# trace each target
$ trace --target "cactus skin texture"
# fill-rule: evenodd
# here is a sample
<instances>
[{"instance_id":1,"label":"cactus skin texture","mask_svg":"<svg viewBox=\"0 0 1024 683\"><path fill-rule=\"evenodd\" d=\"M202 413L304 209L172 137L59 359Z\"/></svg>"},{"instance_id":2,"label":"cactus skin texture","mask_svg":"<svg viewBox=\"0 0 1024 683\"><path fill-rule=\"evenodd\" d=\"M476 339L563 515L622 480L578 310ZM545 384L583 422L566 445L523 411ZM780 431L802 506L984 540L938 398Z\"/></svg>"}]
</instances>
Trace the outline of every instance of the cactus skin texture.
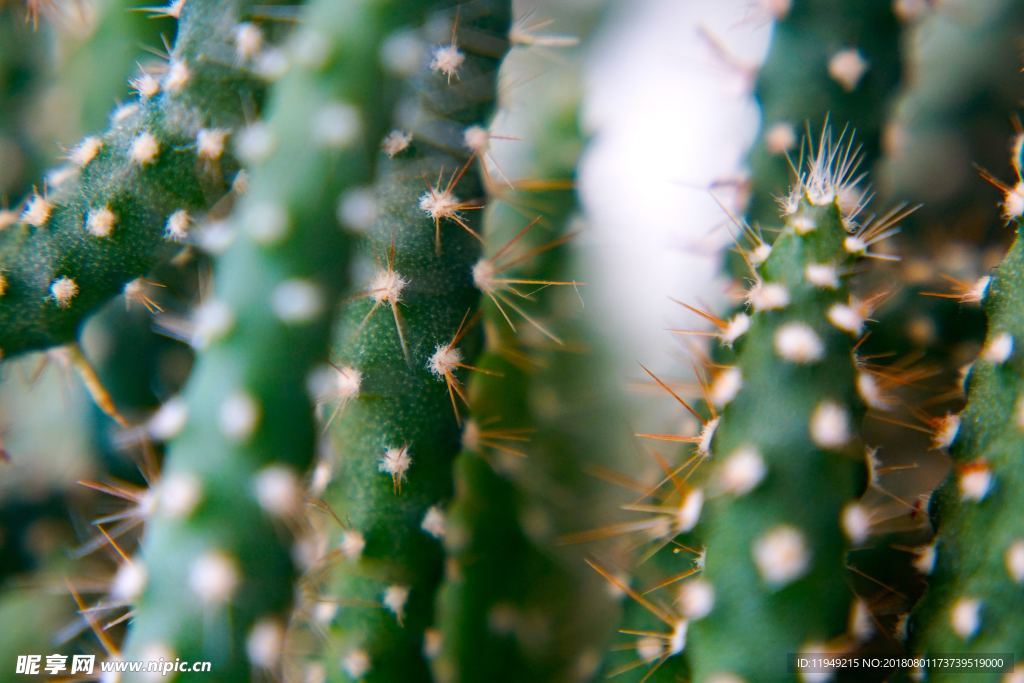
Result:
<instances>
[{"instance_id":1,"label":"cactus skin texture","mask_svg":"<svg viewBox=\"0 0 1024 683\"><path fill-rule=\"evenodd\" d=\"M866 484L866 469L858 424L865 408L857 392L853 348L868 312L850 297L845 278L861 255L854 249L838 199L851 185L841 163L825 141L784 207L785 225L766 260L758 267L748 298L752 308L749 330L734 343L741 383L715 422L707 422L702 443L710 445L707 477L701 484L708 500L695 533L706 551L703 572L677 584L679 613L690 620L686 647L695 680L706 680L714 674L730 673L747 680L786 678L786 653L831 651L845 631L854 601L844 573L852 528L847 512ZM825 278L813 268L825 263L835 277Z\"/></svg>"},{"instance_id":2,"label":"cactus skin texture","mask_svg":"<svg viewBox=\"0 0 1024 683\"><path fill-rule=\"evenodd\" d=\"M198 140L201 130L234 131L242 122L245 109L259 103L263 86L238 60L232 32L253 4L247 1L190 0L184 4L169 68L161 81L159 93L116 111L109 129L101 136L88 137L70 154L65 176L57 187L43 188L23 203L21 214L6 217L0 235L0 269L7 283L0 301L0 348L5 358L74 341L82 321L131 281L145 274L176 246L168 230L168 220L180 210L192 215L204 212L225 195L238 167L230 154L221 152L204 154Z\"/></svg>"},{"instance_id":3,"label":"cactus skin texture","mask_svg":"<svg viewBox=\"0 0 1024 683\"><path fill-rule=\"evenodd\" d=\"M928 591L911 616L911 650L926 656L952 652L969 654L1024 652L1024 631L1020 628L1021 594L1024 577L1024 519L1021 515L1021 491L1024 486L1024 468L1020 459L1024 442L1024 401L1024 361L1017 342L1024 336L1024 246L1021 211L1024 188L1020 183L1020 147L1014 160L1016 186L1006 189L1004 210L1017 236L1003 262L994 270L982 304L987 317L986 342L968 377L967 406L939 445L949 445L954 467L948 479L935 495L931 513L937 528L935 545L919 549L919 568L930 575ZM928 681L954 680L958 675L937 669L928 672Z\"/></svg>"},{"instance_id":4,"label":"cactus skin texture","mask_svg":"<svg viewBox=\"0 0 1024 683\"><path fill-rule=\"evenodd\" d=\"M762 127L751 155L751 197L748 215L751 224L775 225L776 211L773 197L786 189L790 173L784 152L796 147L802 125L828 114L835 120L855 124L865 160L865 168L869 168L878 154L887 101L899 79L899 25L892 11L892 0L868 0L851 4L826 0L795 0L788 12L775 23L769 53L758 75L755 93L762 109Z\"/></svg>"},{"instance_id":5,"label":"cactus skin texture","mask_svg":"<svg viewBox=\"0 0 1024 683\"><path fill-rule=\"evenodd\" d=\"M372 160L394 102L393 89L380 88L379 48L389 30L408 13L400 2L318 0L307 7L290 45L291 70L275 85L264 126L273 145L266 158L254 162L247 193L231 218L236 240L217 260L212 298L201 305L221 322L202 332L195 370L183 394L187 416L170 445L164 473L155 487L157 510L150 520L142 546L142 561L150 579L136 609L125 657L145 658L153 652L169 651L183 659L211 659L214 671L195 678L236 681L278 676L296 575L291 534L306 513L301 477L313 460L317 433L306 380L326 360L330 344L332 302L346 283L348 242L334 220L338 199L344 189L368 182Z\"/></svg>"},{"instance_id":6,"label":"cactus skin texture","mask_svg":"<svg viewBox=\"0 0 1024 683\"><path fill-rule=\"evenodd\" d=\"M436 224L426 209L432 197L444 194L451 177L458 178L452 190L463 202L483 198L484 187L463 140L464 129L488 122L495 101L497 69L506 50L511 11L509 0L486 0L459 5L455 32L433 36L436 46L412 79L406 94L415 100L416 112L404 124L412 143L380 163L377 186L378 219L367 240L379 270L363 296L346 309L338 328L335 364L361 373L361 388L334 421L330 433L340 455L324 497L345 527L332 533L330 547L344 550L330 570L324 594L340 608L326 626L323 662L329 681L429 681L424 639L426 629L433 625L434 601L444 571L442 542L422 528L430 507L443 506L452 495L452 465L460 447L460 427L453 409L459 399L428 366L440 347L456 341L462 364L471 364L479 348L479 328L468 326L481 299L470 272L481 253L480 242L449 217L440 217L440 251L435 236ZM479 233L480 211L460 210L459 220ZM457 13L449 11L434 16L450 32ZM454 74L442 68L455 64L453 44L462 58ZM452 378L465 381L463 369L451 367Z\"/></svg>"},{"instance_id":7,"label":"cactus skin texture","mask_svg":"<svg viewBox=\"0 0 1024 683\"><path fill-rule=\"evenodd\" d=\"M595 465L604 446L594 435L607 435L599 428L581 436L582 427L560 432L553 420L538 419L534 409L536 397L556 383L543 376L549 368L526 372L495 353L488 353L479 361L482 368L503 373L504 377L485 376L474 384L470 397L476 416L501 415L501 425L538 424L528 443L508 442L502 446L521 450L526 458L499 452L485 445L463 451L456 463L456 498L446 517L448 572L439 605L440 652L433 664L437 681L587 681L600 662L600 650L616 617L607 585L582 562L580 545L561 546L553 535L568 513L560 506L573 505L577 524L593 518L589 510L600 507L580 470L583 461ZM554 396L559 399L594 400L587 387L562 385ZM529 461L545 458L557 459L560 448L562 462L537 464ZM550 479L558 473L566 475L555 483ZM564 423L572 416L558 413ZM552 355L552 364L564 360ZM614 416L604 415L615 426Z\"/></svg>"}]
</instances>

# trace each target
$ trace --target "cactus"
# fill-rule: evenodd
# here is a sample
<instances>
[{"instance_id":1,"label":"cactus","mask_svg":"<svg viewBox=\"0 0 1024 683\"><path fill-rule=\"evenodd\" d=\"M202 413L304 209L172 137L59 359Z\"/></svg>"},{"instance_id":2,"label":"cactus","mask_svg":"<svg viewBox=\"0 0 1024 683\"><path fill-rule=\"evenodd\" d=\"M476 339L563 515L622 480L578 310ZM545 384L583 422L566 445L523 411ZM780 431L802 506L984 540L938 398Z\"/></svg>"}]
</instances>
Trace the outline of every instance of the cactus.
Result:
<instances>
[{"instance_id":1,"label":"cactus","mask_svg":"<svg viewBox=\"0 0 1024 683\"><path fill-rule=\"evenodd\" d=\"M694 572L690 562L678 565L675 580L664 581L659 589L676 593L670 608L655 589L640 597L669 628L661 648L650 654L658 665L686 650L693 676L698 680L728 674L752 680L767 673L785 676L785 653L832 651L846 631L848 618L857 604L845 580L847 548L864 540L870 529L866 512L856 501L866 483L867 472L858 423L864 408L864 384L853 357L854 344L863 332L871 304L852 297L846 281L852 265L870 253L864 246L889 231L899 214L890 214L875 222L858 223L841 207L840 197L857 183L856 161L849 141L832 141L827 127L816 150L808 150L807 165L793 190L781 201L784 225L766 259L749 253L753 283L746 293L751 314L740 313L730 322L718 321L722 343L735 346L735 362L706 390L707 416L694 412L704 425L697 437L649 436L697 444L691 458L671 476L674 506L653 505L671 515L667 540L696 526L692 535L680 538L681 548L700 548Z\"/></svg>"},{"instance_id":2,"label":"cactus","mask_svg":"<svg viewBox=\"0 0 1024 683\"><path fill-rule=\"evenodd\" d=\"M896 89L900 67L898 39L900 26L890 0L874 0L854 6L812 0L789 2L763 2L758 5L775 20L769 53L756 78L755 93L762 112L761 128L750 156L749 202L746 213L751 230L743 229L742 247L749 250L745 257L737 249L726 254L726 269L735 277L746 278L752 262L759 265L769 251L778 221L777 199L788 181L800 128L825 113L834 121L850 122L856 126L858 151L864 168L871 166L879 154L886 110L882 105ZM646 663L658 665L658 676L667 680L692 674L679 654L685 644L684 620L677 610L653 610L633 599L626 608L626 632L635 637L639 658L620 666L617 655L606 663L613 673L624 673ZM681 576L701 567L704 558L699 550L703 542L683 529L674 548L669 540L681 531L677 526L669 536L659 539L666 547L643 554L646 565L633 578L637 590L645 582L658 587L667 576ZM725 387L731 378L737 377L734 338L745 331L750 319L740 311L726 320L714 319L721 324L719 337L725 343L717 345L712 354L716 364L729 367L715 373ZM851 225L865 205L865 189L850 175L836 197ZM653 507L686 509L687 495L659 495ZM706 411L693 413L703 424L710 424L713 414ZM707 476L706 467L689 472L696 482ZM629 590L629 581L616 578L625 590ZM655 634L667 625L669 633Z\"/></svg>"},{"instance_id":3,"label":"cactus","mask_svg":"<svg viewBox=\"0 0 1024 683\"><path fill-rule=\"evenodd\" d=\"M195 335L199 348L198 362L178 408L181 412L162 477L156 486L157 510L150 519L138 564L149 577L136 609L125 657L145 657L154 652L216 661L217 680L237 680L279 670L295 575L290 537L284 530L299 522L305 509L300 479L314 457L316 432L306 380L327 357L332 301L345 283L347 246L333 219L340 194L367 181L374 144L383 136L393 96L380 82L377 54L386 35L413 9L397 3L323 0L310 4L290 44L291 70L275 87L261 135L271 142L264 157L254 161L248 192L232 217L233 244L218 258L212 297L204 303Z\"/></svg>"},{"instance_id":4,"label":"cactus","mask_svg":"<svg viewBox=\"0 0 1024 683\"><path fill-rule=\"evenodd\" d=\"M505 355L517 342L504 332L507 323L492 303L485 313L488 348L477 364L488 372L472 379L469 394L473 418L465 426L462 451L456 462L454 500L446 512L444 542L447 553L446 578L437 620L441 646L433 666L440 681L506 680L546 680L575 663L564 648L554 660L545 661L545 644L559 624L551 618L564 605L569 606L569 591L555 591L554 577L562 571L558 560L523 522L531 515L545 515L537 500L537 482L530 483L529 463L517 463L516 459L544 457L546 452L537 446L536 418L529 406L530 389L540 382L542 370L518 367ZM484 237L490 244L505 227L523 222L521 215L495 203L485 219ZM545 585L539 582L540 575L548 577ZM554 225L564 224L555 215ZM532 594L539 587L545 595Z\"/></svg>"},{"instance_id":5,"label":"cactus","mask_svg":"<svg viewBox=\"0 0 1024 683\"><path fill-rule=\"evenodd\" d=\"M863 544L872 532L872 513L857 500L866 484L875 482L858 424L866 407L879 407L881 401L874 377L860 368L854 352L872 307L872 300L857 300L847 281L852 265L872 255L872 246L891 234L907 213L896 209L877 218L856 220L861 207L844 207L842 197L859 179L848 142L828 143L828 129L794 191L781 202L786 226L757 272L747 299L753 311L748 330L737 343L737 375L726 399L713 433L703 435L712 464L705 485L710 498L696 532L706 551L701 577L680 583L681 614L695 618L689 632L694 674L698 679L722 671L755 678L765 665L782 675L785 653L847 651L872 628L859 625L858 614L865 605L851 593L845 576L848 549ZM754 635L747 630L751 619L768 626ZM730 651L727 644L743 637L743 652Z\"/></svg>"},{"instance_id":6,"label":"cactus","mask_svg":"<svg viewBox=\"0 0 1024 683\"><path fill-rule=\"evenodd\" d=\"M479 347L478 330L474 325L480 294L474 285L473 267L480 258L479 211L484 190L467 130L487 124L496 94L497 68L506 48L511 9L508 0L481 0L435 16L448 29L409 85L416 111L385 142L376 189L378 219L368 235L368 246L379 267L363 296L348 307L338 328L335 362L359 390L333 422L330 432L340 455L324 498L344 525L331 533L330 547L342 549L329 571L324 596L340 608L324 627L329 635L322 649L328 680L416 681L429 679L423 637L433 622L433 606L443 567L443 554L435 523L439 509L452 495L452 463L460 448L460 424L465 412L463 383Z\"/></svg>"},{"instance_id":7,"label":"cactus","mask_svg":"<svg viewBox=\"0 0 1024 683\"><path fill-rule=\"evenodd\" d=\"M49 30L53 63L46 88L39 94L32 108L36 121L31 128L31 135L41 147L54 138L65 143L77 141L85 134L106 127L112 103L131 97L131 83L123 76L141 63L145 69L158 69L161 58L147 52L146 47L160 44L161 35L175 32L174 17L138 11L138 4L129 0L94 0L69 2L62 0L63 20L55 22ZM46 149L50 152L60 152L59 148Z\"/></svg>"},{"instance_id":8,"label":"cactus","mask_svg":"<svg viewBox=\"0 0 1024 683\"><path fill-rule=\"evenodd\" d=\"M986 340L980 355L970 370L966 408L961 414L947 416L935 438L937 447L948 447L953 460L953 471L938 492L931 510L937 528L935 544L918 549L918 568L929 576L929 586L924 598L912 615L912 649L927 656L945 653L1020 653L1024 648L1024 634L1020 627L1020 591L1024 576L1024 526L1019 513L1021 430L1022 362L1016 341L1024 334L1019 317L1024 303L1024 242L1021 237L1024 190L1021 179L1021 148L1019 142L1012 161L1016 174L1013 186L1004 187L1003 211L1017 237L1002 263L994 270L982 300L987 319ZM935 669L928 674L928 681L952 678L947 670Z\"/></svg>"},{"instance_id":9,"label":"cactus","mask_svg":"<svg viewBox=\"0 0 1024 683\"><path fill-rule=\"evenodd\" d=\"M614 179L580 163L588 106L579 50L573 37L548 33L549 24L585 34L603 3L519 3L516 23L511 0L311 0L270 7L251 0L175 0L137 14L121 13L125 0L66 0L83 15L79 26L21 24L24 9L56 13L64 0L0 1L0 192L30 196L0 207L0 347L4 362L0 433L0 539L0 621L26 621L23 647L106 651L106 659L211 661L211 681L539 681L722 681L818 678L786 659L795 654L897 653L909 622L909 652L927 655L1019 651L1018 584L1024 582L1024 532L1012 509L1021 406L1014 304L1024 253L1017 243L988 279L975 279L997 239L987 197L964 183L970 158L1003 175L992 154L1011 106L1018 4L1004 0L861 0L758 0L756 11L777 21L765 68L748 74L764 115L751 157L750 203L725 270L744 281L744 308L721 316L686 305L710 329L674 331L695 335L697 402L689 386L646 373L686 411L680 429L638 434L650 467L619 474L634 420L625 401L603 336L610 306L583 306L579 279L601 282L602 272L586 272L575 178ZM131 85L138 94L32 189L35 166L81 130L95 130L98 103L112 99L125 60L173 19L177 32L167 57L145 58ZM909 213L870 214L863 170L885 146L883 193L937 201L915 217L912 259L893 276L869 273L868 260L897 260L887 242ZM965 355L984 315L989 333L966 380L967 409L936 419L924 412L956 397L943 389L926 398L890 389L933 377ZM918 445L896 432L904 408L955 462L931 512L938 540L927 545L923 495L944 458L915 462ZM86 422L84 394L16 380L35 363L78 368L104 417ZM33 622L29 586L52 586L58 569L80 614L69 628L47 604ZM960 226L969 258L951 262L922 246L940 227ZM1018 233L1024 226L1020 139L1002 212ZM925 305L893 291L947 270L959 280ZM128 500L126 509L105 509L67 489L78 478L84 486ZM51 522L81 512L94 523L60 526L86 537L78 547ZM821 141L797 148L797 128L825 118ZM876 353L910 346L924 353L881 368ZM867 340L867 322L884 300L893 314ZM113 450L142 446L140 466L111 458ZM931 585L912 618L898 622L928 579ZM981 305L968 316L946 314L958 300ZM93 556L116 559L112 581ZM887 489L887 472L900 469L901 489ZM30 164L11 163L11 140ZM884 276L886 295L865 295ZM607 642L621 607L620 638ZM903 333L927 315L932 327Z\"/></svg>"},{"instance_id":10,"label":"cactus","mask_svg":"<svg viewBox=\"0 0 1024 683\"><path fill-rule=\"evenodd\" d=\"M449 563L438 615L439 646L433 665L437 681L590 680L601 663L604 644L615 621L615 604L603 581L583 564L581 545L560 543L559 530L602 523L598 513L609 503L608 492L588 477L585 468L611 464L608 451L618 447L625 431L603 403L606 397L575 377L588 377L579 366L600 362L597 353L560 358L557 351L544 354L551 364L527 371L493 351L479 361L482 367L503 373L503 377L483 376L471 386L470 403L483 423L478 443L471 442L456 461L456 496L446 515L445 540ZM578 411L587 416L602 416L612 428L589 422L566 428ZM500 423L486 417L500 415Z\"/></svg>"},{"instance_id":11,"label":"cactus","mask_svg":"<svg viewBox=\"0 0 1024 683\"><path fill-rule=\"evenodd\" d=\"M0 215L0 267L5 283L0 301L0 347L5 358L73 341L83 320L132 281L146 273L185 236L192 221L225 195L238 167L225 148L226 138L241 125L246 108L259 102L262 86L249 69L236 30L251 7L251 2L192 0L167 6L168 14L181 14L177 42L162 76L142 74L135 83L141 100L117 109L105 134L84 138L68 155L69 163L24 201L20 212Z\"/></svg>"}]
</instances>

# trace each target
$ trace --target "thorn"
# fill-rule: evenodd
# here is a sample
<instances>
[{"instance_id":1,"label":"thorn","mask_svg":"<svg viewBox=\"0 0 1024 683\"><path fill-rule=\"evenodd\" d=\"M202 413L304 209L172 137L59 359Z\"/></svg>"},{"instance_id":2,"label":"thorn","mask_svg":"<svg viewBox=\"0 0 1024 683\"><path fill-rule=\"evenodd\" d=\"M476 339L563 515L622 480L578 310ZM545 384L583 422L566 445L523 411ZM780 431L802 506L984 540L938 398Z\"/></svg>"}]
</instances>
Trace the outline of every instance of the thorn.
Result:
<instances>
[{"instance_id":1,"label":"thorn","mask_svg":"<svg viewBox=\"0 0 1024 683\"><path fill-rule=\"evenodd\" d=\"M65 578L65 583L77 606L78 612L85 620L87 624L99 641L108 656L119 657L120 653L117 647L104 631L94 620L89 609L74 586L69 578Z\"/></svg>"},{"instance_id":2,"label":"thorn","mask_svg":"<svg viewBox=\"0 0 1024 683\"><path fill-rule=\"evenodd\" d=\"M130 427L130 423L118 410L112 397L103 384L95 370L86 358L77 342L73 342L66 347L71 365L78 373L82 380L85 387L97 406L120 426L124 428Z\"/></svg>"}]
</instances>

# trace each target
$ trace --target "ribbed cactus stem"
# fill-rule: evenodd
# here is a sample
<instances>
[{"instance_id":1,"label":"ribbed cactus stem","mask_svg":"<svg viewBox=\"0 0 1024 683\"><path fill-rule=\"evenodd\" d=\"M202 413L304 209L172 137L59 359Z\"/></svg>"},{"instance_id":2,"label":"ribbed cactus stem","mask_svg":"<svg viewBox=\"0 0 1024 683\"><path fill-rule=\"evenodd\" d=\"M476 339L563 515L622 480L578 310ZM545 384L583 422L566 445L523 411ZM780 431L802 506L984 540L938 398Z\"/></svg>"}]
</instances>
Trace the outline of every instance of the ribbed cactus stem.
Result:
<instances>
[{"instance_id":1,"label":"ribbed cactus stem","mask_svg":"<svg viewBox=\"0 0 1024 683\"><path fill-rule=\"evenodd\" d=\"M497 67L505 51L511 11L508 0L480 0L434 16L436 25L447 29L429 39L434 45L405 89L412 106L385 140L376 189L377 219L367 238L377 269L359 299L348 306L337 332L335 365L360 380L358 392L332 422L330 433L340 455L324 497L343 525L331 531L330 547L336 551L323 597L339 608L327 623L321 663L330 681L426 681L429 677L425 648L430 649L435 595L443 573L442 526L437 514L452 494L452 463L460 448L462 419L465 415L463 384L479 348L479 328L474 325L480 295L471 272L481 253L479 226L485 192L473 151L467 144L466 129L487 124L496 96Z\"/></svg>"},{"instance_id":2,"label":"ribbed cactus stem","mask_svg":"<svg viewBox=\"0 0 1024 683\"><path fill-rule=\"evenodd\" d=\"M687 645L696 679L727 673L754 681L768 672L784 677L787 667L785 653L845 651L861 634L847 632L852 614L861 608L846 579L846 550L864 542L871 532L870 515L857 500L867 482L867 465L859 424L867 400L854 356L855 345L864 333L872 304L855 299L846 283L853 267L892 228L900 213L861 223L842 200L860 178L843 142L830 143L827 130L796 187L782 203L784 227L766 260L754 269L755 282L748 292L751 314L749 330L737 341L736 380L710 439L708 475L703 484L708 500L697 531L706 552L703 572L678 584L680 612L692 621Z\"/></svg>"},{"instance_id":3,"label":"ribbed cactus stem","mask_svg":"<svg viewBox=\"0 0 1024 683\"><path fill-rule=\"evenodd\" d=\"M230 220L232 244L217 260L212 294L201 306L197 365L182 397L163 424L162 436L173 436L164 472L154 488L155 503L137 564L149 578L136 607L126 657L145 659L154 653L213 662L213 673L195 677L228 682L280 676L297 568L293 535L307 511L302 477L314 458L318 433L313 417L313 399L337 390L336 374L327 363L333 305L347 280L349 243L336 223L337 204L345 191L367 183L376 147L393 106L393 90L383 89L379 53L387 34L409 14L400 2L317 0L306 8L286 50L291 69L275 86L265 122L259 124L266 152L253 162L248 191Z\"/></svg>"},{"instance_id":4,"label":"ribbed cactus stem","mask_svg":"<svg viewBox=\"0 0 1024 683\"><path fill-rule=\"evenodd\" d=\"M250 56L239 53L235 32L254 4L245 0L189 0L174 11L180 17L177 40L162 73L142 75L135 83L140 98L115 110L108 131L82 139L68 154L67 164L38 185L14 212L0 212L0 268L5 284L0 292L0 350L5 358L74 341L83 320L181 245L193 223L226 194L239 167L224 142L241 126L245 113L261 101L262 83L252 74Z\"/></svg>"},{"instance_id":5,"label":"ribbed cactus stem","mask_svg":"<svg viewBox=\"0 0 1024 683\"><path fill-rule=\"evenodd\" d=\"M847 282L856 262L869 256L903 214L895 212L876 220L857 219L857 211L844 206L841 198L858 184L857 154L848 137L834 140L826 127L819 142L804 148L805 165L794 188L780 202L783 224L770 250L744 252L750 271L746 311L727 321L692 308L718 327L719 344L733 349L729 368L716 368L715 380L704 386L705 409L696 411L660 379L654 378L703 424L694 436L651 434L641 436L694 444L680 467L666 470L665 495L634 509L654 515L644 531L677 552L676 570L657 584L632 590L632 598L661 623L661 635L635 631L640 658L656 668L652 680L671 680L681 672L679 661L685 658L694 680L738 680L783 679L789 674L786 653L842 651L857 642L858 633L847 634L850 615L863 607L850 590L846 575L846 551L864 542L871 532L871 516L858 501L869 476L859 425L866 401L854 352L871 311L871 302L854 298ZM626 583L598 567L611 582L626 590ZM669 563L667 549L658 566Z\"/></svg>"},{"instance_id":6,"label":"ribbed cactus stem","mask_svg":"<svg viewBox=\"0 0 1024 683\"><path fill-rule=\"evenodd\" d=\"M433 664L437 681L584 680L594 673L610 622L611 600L602 581L581 562L584 547L560 543L559 527L595 520L593 495L600 484L581 470L606 460L619 443L607 434L620 426L603 410L616 399L614 390L605 394L598 387L601 356L595 349L570 350L572 341L551 341L578 334L589 311L581 311L571 274L577 264L570 259L573 216L579 209L572 186L582 141L577 121L578 100L573 97L572 66L552 66L540 56L543 49L526 47L511 51L504 68L511 74L538 63L547 70L540 79L506 96L491 129L492 139L511 127L520 139L510 144L528 160L517 173L529 179L518 183L491 172L497 195L485 214L483 230L486 257L473 269L488 296L482 307L487 347L477 363L491 372L474 376L468 388L473 421L467 424L455 470L456 496L448 509L445 542L448 559L438 613L440 649ZM575 410L585 411L596 420L576 420ZM532 221L527 207L538 207Z\"/></svg>"},{"instance_id":7,"label":"ribbed cactus stem","mask_svg":"<svg viewBox=\"0 0 1024 683\"><path fill-rule=\"evenodd\" d=\"M919 548L916 567L929 576L929 586L923 600L911 616L911 650L929 657L952 652L969 654L1016 653L1024 652L1024 632L1020 627L1021 596L1024 582L1024 519L1020 512L1024 499L1024 463L1020 460L1024 442L1024 358L1019 347L1024 335L1024 240L1020 237L1024 222L1024 184L1021 180L1020 138L1012 161L1017 174L1012 185L1004 188L1003 214L1015 231L1016 239L1001 264L993 272L981 300L987 319L987 332L982 352L969 370L967 404L962 414L946 417L936 438L937 446L948 447L953 460L953 471L935 496L932 514L937 527L935 544ZM952 680L959 675L938 667L928 672L928 681Z\"/></svg>"}]
</instances>

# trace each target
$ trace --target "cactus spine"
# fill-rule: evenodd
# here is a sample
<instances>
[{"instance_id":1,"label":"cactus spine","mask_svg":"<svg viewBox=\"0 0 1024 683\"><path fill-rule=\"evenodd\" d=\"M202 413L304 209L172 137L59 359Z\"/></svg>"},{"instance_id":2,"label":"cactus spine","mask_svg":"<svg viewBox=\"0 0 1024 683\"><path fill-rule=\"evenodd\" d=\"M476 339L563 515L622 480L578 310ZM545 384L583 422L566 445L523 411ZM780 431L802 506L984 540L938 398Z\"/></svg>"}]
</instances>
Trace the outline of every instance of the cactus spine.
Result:
<instances>
[{"instance_id":1,"label":"cactus spine","mask_svg":"<svg viewBox=\"0 0 1024 683\"><path fill-rule=\"evenodd\" d=\"M1024 242L1021 238L1024 186L1021 180L1021 150L1019 138L1013 161L1016 174L1013 187L1004 187L1004 215L1015 230L1016 239L1002 263L994 271L982 298L987 320L987 333L982 352L970 370L966 408L960 415L947 417L935 445L949 448L954 470L936 495L932 513L937 526L936 543L919 549L917 567L931 577L925 597L912 615L912 650L928 656L944 653L1020 653L1024 648L1024 632L1020 627L1021 586L1024 581L1024 521L1020 514L1024 470L1020 461L1024 428L1024 361L1017 345L1024 332L1021 313L1024 308ZM928 673L928 681L953 679L948 671L934 670Z\"/></svg>"},{"instance_id":2,"label":"cactus spine","mask_svg":"<svg viewBox=\"0 0 1024 683\"><path fill-rule=\"evenodd\" d=\"M328 354L334 296L346 284L348 244L334 221L339 195L369 180L370 163L392 107L393 94L380 86L379 48L388 32L409 13L397 2L319 0L307 8L287 50L291 70L275 85L266 122L258 124L267 152L254 162L247 193L231 218L233 244L217 260L213 296L202 304L195 336L199 352L193 377L171 411L176 417L166 468L155 490L156 510L149 523L139 564L149 579L136 609L127 655L145 659L152 652L214 661L216 680L248 680L250 675L278 676L296 575L291 534L306 513L301 478L314 458L316 435L308 383Z\"/></svg>"},{"instance_id":3,"label":"cactus spine","mask_svg":"<svg viewBox=\"0 0 1024 683\"><path fill-rule=\"evenodd\" d=\"M359 389L334 421L330 433L340 455L324 498L344 525L331 533L331 548L340 550L327 582L326 598L340 607L328 622L323 664L330 680L403 681L429 680L424 638L433 621L433 604L444 566L436 514L452 494L452 462L459 450L464 374L480 347L473 321L480 297L471 272L480 255L479 216L484 189L470 149L466 128L487 124L495 98L497 69L506 49L511 10L508 0L481 0L435 16L448 28L411 81L407 94L414 101L414 112L385 141L376 190L378 218L367 239L378 270L361 298L348 307L338 329L335 362Z\"/></svg>"},{"instance_id":4,"label":"cactus spine","mask_svg":"<svg viewBox=\"0 0 1024 683\"><path fill-rule=\"evenodd\" d=\"M143 275L186 237L190 222L224 196L238 168L223 142L242 122L245 109L260 101L262 86L249 69L232 32L253 5L246 1L191 0L171 5L168 11L180 17L177 40L164 74L142 76L136 81L140 101L117 108L106 133L84 138L68 155L68 164L24 201L19 212L0 214L0 267L5 283L0 300L0 348L5 358L73 341L84 319L135 279Z\"/></svg>"}]
</instances>

